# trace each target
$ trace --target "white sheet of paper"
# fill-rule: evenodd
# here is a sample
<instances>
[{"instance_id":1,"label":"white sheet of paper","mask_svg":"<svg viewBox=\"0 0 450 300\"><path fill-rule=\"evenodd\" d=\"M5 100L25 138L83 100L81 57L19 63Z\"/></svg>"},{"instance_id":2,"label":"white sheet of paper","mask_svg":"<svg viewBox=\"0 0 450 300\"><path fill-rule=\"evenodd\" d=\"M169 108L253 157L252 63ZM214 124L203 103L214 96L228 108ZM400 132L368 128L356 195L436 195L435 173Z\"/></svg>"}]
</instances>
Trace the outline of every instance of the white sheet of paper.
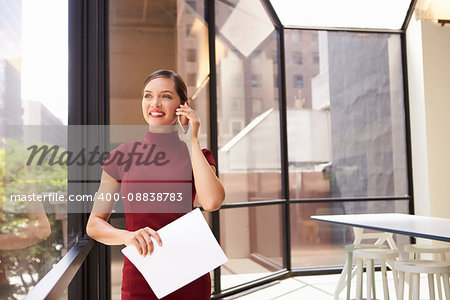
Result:
<instances>
[{"instance_id":1,"label":"white sheet of paper","mask_svg":"<svg viewBox=\"0 0 450 300\"><path fill-rule=\"evenodd\" d=\"M181 217L157 231L161 238L163 246L159 247L156 241L151 236L154 246L154 250L152 254L144 257L138 253L137 249L133 246L128 246L122 249L122 253L136 266L148 283L155 294L159 299L184 286L225 263L228 259L216 240L199 208Z\"/></svg>"}]
</instances>

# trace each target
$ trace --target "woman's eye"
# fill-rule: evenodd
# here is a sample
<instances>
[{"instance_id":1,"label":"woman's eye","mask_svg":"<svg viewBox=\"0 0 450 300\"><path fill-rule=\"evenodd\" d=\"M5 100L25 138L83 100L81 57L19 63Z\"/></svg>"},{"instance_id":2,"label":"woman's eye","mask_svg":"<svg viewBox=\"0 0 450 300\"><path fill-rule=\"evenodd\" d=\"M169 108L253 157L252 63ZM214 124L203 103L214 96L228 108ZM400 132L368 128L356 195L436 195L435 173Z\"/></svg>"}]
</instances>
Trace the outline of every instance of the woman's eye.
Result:
<instances>
[{"instance_id":1,"label":"woman's eye","mask_svg":"<svg viewBox=\"0 0 450 300\"><path fill-rule=\"evenodd\" d=\"M163 98L166 98L170 99L173 98L169 95L163 95Z\"/></svg>"},{"instance_id":2,"label":"woman's eye","mask_svg":"<svg viewBox=\"0 0 450 300\"><path fill-rule=\"evenodd\" d=\"M151 98L151 95L149 94L145 94L144 97L147 98Z\"/></svg>"}]
</instances>

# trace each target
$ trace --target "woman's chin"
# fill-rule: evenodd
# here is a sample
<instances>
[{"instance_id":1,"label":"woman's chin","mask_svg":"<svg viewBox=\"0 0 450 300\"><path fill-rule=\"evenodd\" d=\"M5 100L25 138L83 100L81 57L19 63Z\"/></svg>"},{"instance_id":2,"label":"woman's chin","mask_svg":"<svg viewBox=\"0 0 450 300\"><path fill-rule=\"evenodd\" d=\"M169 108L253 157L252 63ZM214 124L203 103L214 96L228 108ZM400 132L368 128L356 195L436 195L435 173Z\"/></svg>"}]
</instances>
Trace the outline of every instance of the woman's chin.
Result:
<instances>
[{"instance_id":1,"label":"woman's chin","mask_svg":"<svg viewBox=\"0 0 450 300\"><path fill-rule=\"evenodd\" d=\"M154 118L156 119L147 119L147 122L149 126L157 126L170 125L168 121L166 120L158 119Z\"/></svg>"}]
</instances>

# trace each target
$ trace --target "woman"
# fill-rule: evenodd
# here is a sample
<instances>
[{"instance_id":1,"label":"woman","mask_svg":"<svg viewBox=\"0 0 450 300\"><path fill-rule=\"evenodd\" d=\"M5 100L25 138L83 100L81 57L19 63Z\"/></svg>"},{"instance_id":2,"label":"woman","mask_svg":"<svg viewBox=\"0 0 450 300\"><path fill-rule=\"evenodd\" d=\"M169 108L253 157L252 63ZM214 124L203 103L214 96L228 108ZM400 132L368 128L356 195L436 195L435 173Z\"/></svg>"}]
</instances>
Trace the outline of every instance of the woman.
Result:
<instances>
[{"instance_id":1,"label":"woman","mask_svg":"<svg viewBox=\"0 0 450 300\"><path fill-rule=\"evenodd\" d=\"M159 70L150 75L145 81L142 99L142 109L144 118L149 125L149 130L145 138L137 143L142 151L148 151L146 145L153 143L164 148L168 158L166 161L178 162L174 157L184 150L189 149L191 158L189 164L191 177L193 173L191 211L196 194L199 203L207 212L219 209L225 197L225 193L222 185L215 174L215 162L210 151L206 149L201 149L198 140L198 134L200 123L194 110L190 108L187 102L187 89L181 77L173 71L167 70ZM147 180L157 178L162 170L171 176L177 176L171 168L159 168L154 164L139 168L131 166L127 171L124 166L110 161L116 151L129 152L133 143L125 143L113 150L104 165L101 181L96 200L86 228L89 236L102 243L109 245L134 245L142 256L152 253L154 247L150 235L163 247L163 242L156 231L184 214L182 213L135 213L133 203L124 200L126 223L126 230L114 228L107 221L110 216L114 200L105 210L103 201L98 201L99 195L114 194L120 191L122 196L138 189L137 185L133 186L133 179L142 176ZM122 281L122 299L157 299L153 292L141 274L129 260L125 258L124 263ZM205 275L162 299L210 299L211 281L209 274ZM167 130L175 126L159 126L161 125L176 125L179 118L184 119L183 124L187 123L192 127L188 132L192 137L187 146L179 140L177 132L171 132ZM177 166L175 172L181 167Z\"/></svg>"}]
</instances>

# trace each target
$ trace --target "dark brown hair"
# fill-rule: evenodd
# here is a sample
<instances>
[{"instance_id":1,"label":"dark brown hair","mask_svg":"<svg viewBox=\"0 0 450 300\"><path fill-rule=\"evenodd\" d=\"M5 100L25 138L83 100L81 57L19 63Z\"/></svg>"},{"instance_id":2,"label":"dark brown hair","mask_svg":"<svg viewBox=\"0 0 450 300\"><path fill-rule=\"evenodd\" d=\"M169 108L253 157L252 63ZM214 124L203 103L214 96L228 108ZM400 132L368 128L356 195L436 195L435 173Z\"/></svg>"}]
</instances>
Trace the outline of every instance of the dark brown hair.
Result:
<instances>
[{"instance_id":1,"label":"dark brown hair","mask_svg":"<svg viewBox=\"0 0 450 300\"><path fill-rule=\"evenodd\" d=\"M180 75L175 72L171 70L162 69L154 72L147 77L144 82L144 86L143 91L144 91L146 85L151 81L157 78L168 78L173 80L174 81L177 94L179 95L181 104L183 104L188 100L187 95L187 90L186 85L184 81Z\"/></svg>"}]
</instances>

